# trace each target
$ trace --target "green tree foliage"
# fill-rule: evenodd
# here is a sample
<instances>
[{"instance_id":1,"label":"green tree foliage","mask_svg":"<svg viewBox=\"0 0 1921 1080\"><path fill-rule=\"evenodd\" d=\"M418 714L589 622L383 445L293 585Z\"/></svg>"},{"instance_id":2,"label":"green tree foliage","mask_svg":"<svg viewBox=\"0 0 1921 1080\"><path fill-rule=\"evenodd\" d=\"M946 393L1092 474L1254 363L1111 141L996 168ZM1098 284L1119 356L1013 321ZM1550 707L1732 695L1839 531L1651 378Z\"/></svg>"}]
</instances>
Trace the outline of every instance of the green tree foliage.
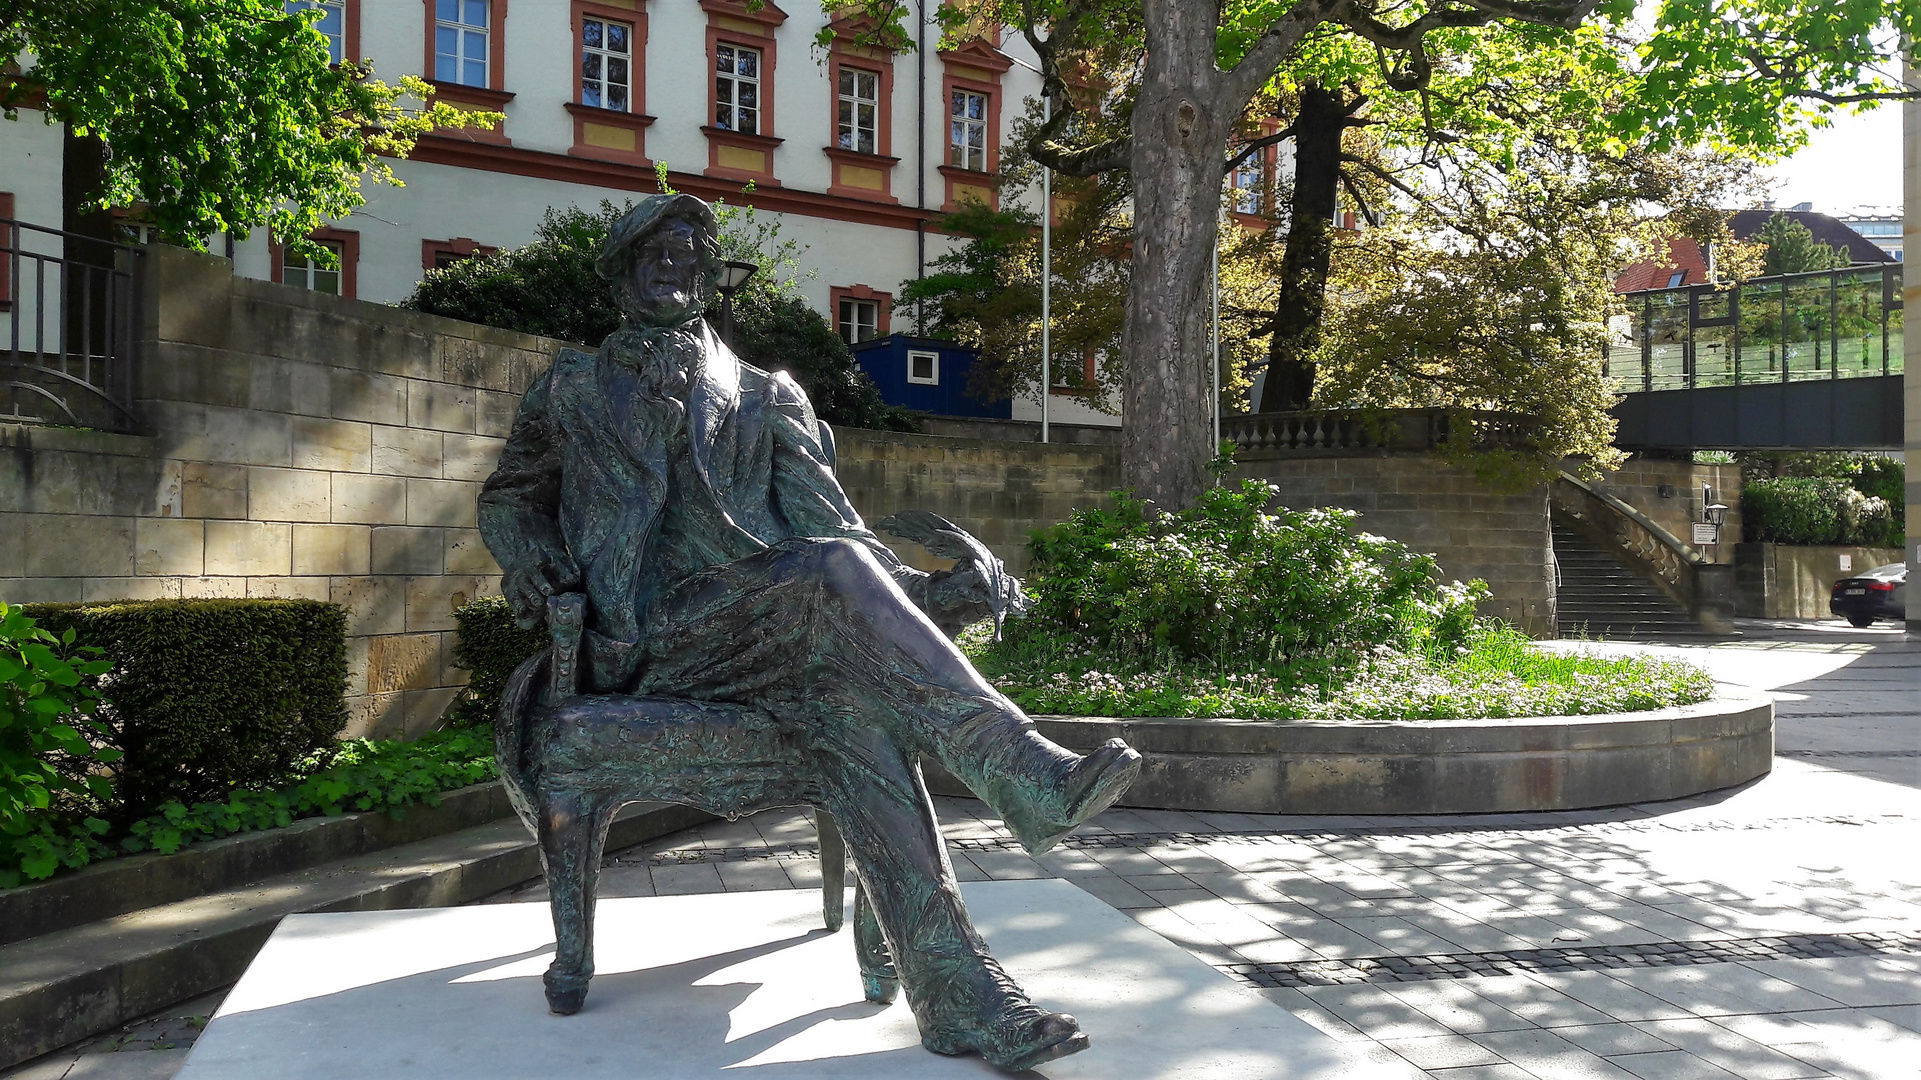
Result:
<instances>
[{"instance_id":1,"label":"green tree foliage","mask_svg":"<svg viewBox=\"0 0 1921 1080\"><path fill-rule=\"evenodd\" d=\"M1122 481L1162 506L1190 505L1206 486L1210 400L1204 304L1220 185L1251 102L1290 83L1347 86L1344 67L1402 96L1421 133L1417 154L1484 131L1497 146L1504 126L1528 128L1537 102L1492 82L1485 94L1448 90L1447 79L1473 81L1502 68L1489 57L1545 70L1577 53L1605 62L1593 70L1618 96L1601 96L1587 79L1544 83L1570 125L1595 133L1594 145L1662 149L1708 145L1767 153L1793 150L1827 108L1900 93L1885 74L1899 64L1899 42L1921 30L1921 7L1908 0L1861 0L1838 6L1828 0L1667 0L1638 12L1635 0L1436 0L1392 6L1343 0L1281 0L1207 6L1168 0L948 0L937 9L951 40L998 21L1021 33L1039 56L1053 117L1027 140L1035 158L1074 176L1130 173L1135 229L1124 338ZM823 1L843 26L869 25L859 36L885 48L913 40L901 24L915 7L898 0ZM1101 103L1100 114L1126 117L1125 132L1086 122L1090 111L1068 86L1091 69L1094 82L1127 71L1137 91L1127 100ZM1622 37L1633 43L1626 51L1608 47Z\"/></svg>"},{"instance_id":2,"label":"green tree foliage","mask_svg":"<svg viewBox=\"0 0 1921 1080\"><path fill-rule=\"evenodd\" d=\"M1768 276L1841 268L1850 265L1847 254L1815 239L1810 229L1789 215L1778 212L1768 219L1751 241L1765 246L1765 256L1762 273Z\"/></svg>"},{"instance_id":3,"label":"green tree foliage","mask_svg":"<svg viewBox=\"0 0 1921 1080\"><path fill-rule=\"evenodd\" d=\"M200 249L209 234L227 230L241 237L261 225L301 246L309 232L363 204L364 181L398 183L384 159L405 156L419 137L438 127L493 126L501 114L465 112L445 103L409 107L405 100L428 101L432 88L420 78L404 77L397 86L383 83L361 62L330 65L325 39L312 27L317 11L289 12L280 0L0 0L0 57L26 56L24 70L0 80L0 105L11 120L23 104L44 102L47 121L65 123L76 137L104 142L105 182L95 207L138 206L168 242Z\"/></svg>"},{"instance_id":4,"label":"green tree foliage","mask_svg":"<svg viewBox=\"0 0 1921 1080\"><path fill-rule=\"evenodd\" d=\"M531 244L429 271L402 307L593 346L619 326L621 317L614 287L596 274L593 263L612 224L632 207L603 201L597 209L548 208ZM887 404L835 332L800 296L797 283L813 274L799 268L799 245L781 238L779 224L761 220L751 206L717 205L723 258L754 263L762 269L734 298L734 346L744 360L767 370L787 370L804 387L821 418L833 425L916 431L919 427L905 411Z\"/></svg>"}]
</instances>

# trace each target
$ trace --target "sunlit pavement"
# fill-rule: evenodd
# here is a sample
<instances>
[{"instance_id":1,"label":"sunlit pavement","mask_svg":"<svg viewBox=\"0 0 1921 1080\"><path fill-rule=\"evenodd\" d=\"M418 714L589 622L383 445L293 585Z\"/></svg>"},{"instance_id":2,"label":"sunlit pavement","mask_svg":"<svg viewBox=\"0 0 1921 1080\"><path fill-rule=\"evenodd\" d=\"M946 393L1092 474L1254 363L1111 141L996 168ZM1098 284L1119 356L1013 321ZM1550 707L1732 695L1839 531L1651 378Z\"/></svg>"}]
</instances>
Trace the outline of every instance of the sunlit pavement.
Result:
<instances>
[{"instance_id":1,"label":"sunlit pavement","mask_svg":"<svg viewBox=\"0 0 1921 1080\"><path fill-rule=\"evenodd\" d=\"M1037 860L1024 855L972 800L938 800L962 879L1063 876L1333 1034L1448 1080L1597 1078L1786 1080L1828 1076L1888 1079L1921 1077L1921 647L1897 632L1822 623L1744 623L1742 639L1720 643L1556 643L1548 647L1650 652L1702 663L1720 682L1769 691L1778 703L1778 759L1772 775L1733 790L1672 802L1576 812L1445 817L1308 817L1125 811L1107 813L1072 843ZM777 812L688 832L611 856L602 895L642 895L818 886L812 826L801 812ZM493 901L543 899L538 882Z\"/></svg>"},{"instance_id":2,"label":"sunlit pavement","mask_svg":"<svg viewBox=\"0 0 1921 1080\"><path fill-rule=\"evenodd\" d=\"M1894 630L1857 630L1840 623L1742 623L1743 637L1725 642L1550 643L1547 647L1649 652L1702 663L1720 682L1769 691L1778 703L1778 759L1771 775L1736 789L1674 802L1559 813L1438 817L1312 817L1112 811L1051 854L1030 859L973 800L937 800L957 871L964 880L1059 876L1073 882L1330 1033L1420 1075L1461 1080L1596 1078L1793 1080L1804 1077L1921 1079L1921 647ZM611 896L819 887L820 871L809 817L786 810L686 832L609 856L600 893ZM176 1070L195 1025L172 1018L211 1012L218 994L33 1064L8 1080L164 1080ZM539 902L546 894L537 881L484 902Z\"/></svg>"}]
</instances>

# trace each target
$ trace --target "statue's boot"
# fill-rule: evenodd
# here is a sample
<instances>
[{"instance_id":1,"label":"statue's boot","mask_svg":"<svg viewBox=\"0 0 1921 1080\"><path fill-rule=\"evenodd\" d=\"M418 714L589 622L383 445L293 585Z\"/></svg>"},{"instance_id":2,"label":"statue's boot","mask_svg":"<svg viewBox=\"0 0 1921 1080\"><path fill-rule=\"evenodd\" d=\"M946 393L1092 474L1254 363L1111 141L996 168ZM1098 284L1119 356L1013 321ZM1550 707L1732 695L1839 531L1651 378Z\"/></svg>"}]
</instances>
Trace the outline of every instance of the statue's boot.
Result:
<instances>
[{"instance_id":1,"label":"statue's boot","mask_svg":"<svg viewBox=\"0 0 1921 1080\"><path fill-rule=\"evenodd\" d=\"M989 1063L1009 1072L1019 1072L1087 1048L1090 1040L1072 1015L1046 1011L1033 1003L992 957L983 953L943 956L921 953L910 960L909 997L926 1049L946 1055L978 1054Z\"/></svg>"},{"instance_id":2,"label":"statue's boot","mask_svg":"<svg viewBox=\"0 0 1921 1080\"><path fill-rule=\"evenodd\" d=\"M916 761L878 730L829 717L813 735L813 750L821 773L823 804L837 821L860 880L854 929L868 999L885 1001L896 987L905 991L927 1048L943 1054L977 1053L995 1066L1015 1072L1087 1047L1088 1041L1071 1015L1048 1012L1035 1005L995 961L967 915Z\"/></svg>"},{"instance_id":3,"label":"statue's boot","mask_svg":"<svg viewBox=\"0 0 1921 1080\"><path fill-rule=\"evenodd\" d=\"M1142 766L1142 756L1117 737L1084 756L1061 747L1042 736L1030 721L1010 723L1002 712L979 716L968 726L974 730L959 754L943 757L943 764L995 811L1030 855L1046 852L1079 825L1112 806L1138 776Z\"/></svg>"}]
</instances>

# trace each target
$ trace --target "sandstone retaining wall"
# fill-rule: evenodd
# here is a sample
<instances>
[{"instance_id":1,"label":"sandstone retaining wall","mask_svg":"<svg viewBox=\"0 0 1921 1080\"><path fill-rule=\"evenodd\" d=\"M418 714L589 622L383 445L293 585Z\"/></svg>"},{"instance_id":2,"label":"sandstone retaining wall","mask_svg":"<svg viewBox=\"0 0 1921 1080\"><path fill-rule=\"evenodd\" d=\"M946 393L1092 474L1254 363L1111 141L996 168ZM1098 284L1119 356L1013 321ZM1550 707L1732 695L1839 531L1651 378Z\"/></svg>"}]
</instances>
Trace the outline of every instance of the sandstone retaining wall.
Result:
<instances>
[{"instance_id":1,"label":"sandstone retaining wall","mask_svg":"<svg viewBox=\"0 0 1921 1080\"><path fill-rule=\"evenodd\" d=\"M1464 581L1478 578L1488 583L1493 596L1480 608L1484 615L1505 619L1533 637L1555 637L1555 593L1545 485L1518 492L1497 492L1475 478L1471 470L1422 452L1361 452L1350 454L1247 454L1236 475L1264 478L1279 486L1281 503L1296 509L1319 506L1342 507L1362 513L1357 528L1403 542L1418 551L1435 553L1445 577Z\"/></svg>"}]
</instances>

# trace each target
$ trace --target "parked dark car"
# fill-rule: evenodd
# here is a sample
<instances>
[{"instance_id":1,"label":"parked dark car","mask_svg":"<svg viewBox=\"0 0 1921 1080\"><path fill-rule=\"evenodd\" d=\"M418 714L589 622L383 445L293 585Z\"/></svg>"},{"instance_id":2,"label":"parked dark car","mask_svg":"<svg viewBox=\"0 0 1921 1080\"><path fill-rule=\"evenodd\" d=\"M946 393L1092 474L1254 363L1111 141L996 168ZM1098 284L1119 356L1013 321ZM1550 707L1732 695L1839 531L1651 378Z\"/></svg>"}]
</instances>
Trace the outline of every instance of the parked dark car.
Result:
<instances>
[{"instance_id":1,"label":"parked dark car","mask_svg":"<svg viewBox=\"0 0 1921 1080\"><path fill-rule=\"evenodd\" d=\"M1830 607L1832 614L1846 618L1856 627L1867 627L1879 618L1901 620L1906 618L1905 587L1908 569L1905 564L1895 563L1877 567L1862 574L1837 581L1832 588Z\"/></svg>"}]
</instances>

